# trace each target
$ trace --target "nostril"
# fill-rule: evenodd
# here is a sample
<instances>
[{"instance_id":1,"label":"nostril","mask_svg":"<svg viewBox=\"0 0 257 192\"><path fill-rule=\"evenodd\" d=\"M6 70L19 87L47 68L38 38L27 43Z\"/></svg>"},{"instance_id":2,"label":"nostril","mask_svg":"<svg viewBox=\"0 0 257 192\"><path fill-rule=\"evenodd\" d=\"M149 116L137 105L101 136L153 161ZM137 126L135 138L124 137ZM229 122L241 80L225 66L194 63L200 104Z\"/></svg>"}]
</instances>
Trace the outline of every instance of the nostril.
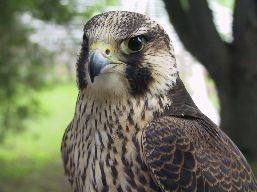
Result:
<instances>
[{"instance_id":1,"label":"nostril","mask_svg":"<svg viewBox=\"0 0 257 192\"><path fill-rule=\"evenodd\" d=\"M110 55L110 50L108 49L105 50L106 55Z\"/></svg>"}]
</instances>

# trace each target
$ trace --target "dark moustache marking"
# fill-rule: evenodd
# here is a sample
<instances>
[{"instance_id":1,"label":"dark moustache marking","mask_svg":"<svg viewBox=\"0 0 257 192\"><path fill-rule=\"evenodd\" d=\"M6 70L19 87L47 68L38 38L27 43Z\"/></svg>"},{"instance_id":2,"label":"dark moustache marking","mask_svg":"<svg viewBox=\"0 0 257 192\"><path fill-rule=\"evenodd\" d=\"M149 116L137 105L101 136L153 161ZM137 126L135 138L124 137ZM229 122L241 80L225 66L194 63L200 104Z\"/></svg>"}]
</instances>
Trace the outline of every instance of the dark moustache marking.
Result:
<instances>
[{"instance_id":1,"label":"dark moustache marking","mask_svg":"<svg viewBox=\"0 0 257 192\"><path fill-rule=\"evenodd\" d=\"M144 59L144 55L142 51L141 51L137 53L128 54L130 55L123 54L125 57L125 63L130 66L139 67L143 66L142 65L142 63Z\"/></svg>"},{"instance_id":2,"label":"dark moustache marking","mask_svg":"<svg viewBox=\"0 0 257 192\"><path fill-rule=\"evenodd\" d=\"M79 57L77 61L77 81L79 89L81 89L86 88L87 84L86 77L86 68L85 64L88 57L88 40L85 34L84 33L83 38L82 46Z\"/></svg>"},{"instance_id":3,"label":"dark moustache marking","mask_svg":"<svg viewBox=\"0 0 257 192\"><path fill-rule=\"evenodd\" d=\"M148 89L150 85L150 84L153 80L151 72L149 68L141 68L133 66L128 65L126 69L126 77L128 80L130 87L130 91L133 96L140 96L145 94L145 93Z\"/></svg>"}]
</instances>

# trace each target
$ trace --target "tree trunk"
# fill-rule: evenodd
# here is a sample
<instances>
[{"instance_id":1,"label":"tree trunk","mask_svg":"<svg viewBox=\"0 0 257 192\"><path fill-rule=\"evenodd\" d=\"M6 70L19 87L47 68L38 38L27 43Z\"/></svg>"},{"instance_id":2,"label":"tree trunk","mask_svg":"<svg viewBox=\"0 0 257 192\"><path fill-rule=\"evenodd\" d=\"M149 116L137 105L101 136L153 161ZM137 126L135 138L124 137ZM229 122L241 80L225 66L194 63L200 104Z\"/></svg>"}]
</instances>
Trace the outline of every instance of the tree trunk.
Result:
<instances>
[{"instance_id":1,"label":"tree trunk","mask_svg":"<svg viewBox=\"0 0 257 192\"><path fill-rule=\"evenodd\" d=\"M239 147L244 154L248 156L248 158L252 159L257 160L257 140L256 142L257 136L257 95L257 89L253 87L252 83L247 82L242 80L242 85L236 87L238 94L227 94L229 102L225 103L221 101L221 127ZM256 79L255 82L256 85Z\"/></svg>"},{"instance_id":2,"label":"tree trunk","mask_svg":"<svg viewBox=\"0 0 257 192\"><path fill-rule=\"evenodd\" d=\"M221 106L221 127L239 147L248 158L257 161L257 0L237 0L235 4L233 26L233 33L234 41L230 43L223 42L216 30L207 1L199 0L164 0L165 4L174 27L178 33L181 40L185 46L207 69L209 73L214 80L217 88Z\"/></svg>"}]
</instances>

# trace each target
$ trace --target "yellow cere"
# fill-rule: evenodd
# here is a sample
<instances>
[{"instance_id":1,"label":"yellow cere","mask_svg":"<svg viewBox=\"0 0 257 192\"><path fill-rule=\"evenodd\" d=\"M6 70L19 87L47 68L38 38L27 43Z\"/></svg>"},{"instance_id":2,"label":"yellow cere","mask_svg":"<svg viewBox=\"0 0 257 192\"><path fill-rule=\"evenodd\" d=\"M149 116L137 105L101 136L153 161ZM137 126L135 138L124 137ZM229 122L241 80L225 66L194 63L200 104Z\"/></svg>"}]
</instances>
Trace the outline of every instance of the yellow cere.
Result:
<instances>
[{"instance_id":1,"label":"yellow cere","mask_svg":"<svg viewBox=\"0 0 257 192\"><path fill-rule=\"evenodd\" d=\"M94 42L91 46L90 45L89 52L91 52L96 49L99 49L103 51L104 54L106 50L107 50L111 51L109 52L113 54L115 50L115 49L111 44L103 43L105 42L96 41L98 42Z\"/></svg>"}]
</instances>

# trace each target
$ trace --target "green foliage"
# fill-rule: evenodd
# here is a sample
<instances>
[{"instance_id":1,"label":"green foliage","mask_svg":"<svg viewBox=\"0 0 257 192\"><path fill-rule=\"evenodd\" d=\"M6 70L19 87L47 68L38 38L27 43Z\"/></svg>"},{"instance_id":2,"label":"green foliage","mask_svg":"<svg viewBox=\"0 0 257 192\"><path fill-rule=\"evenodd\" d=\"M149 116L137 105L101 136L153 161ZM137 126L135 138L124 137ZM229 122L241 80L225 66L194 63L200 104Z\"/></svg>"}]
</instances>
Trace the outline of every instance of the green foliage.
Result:
<instances>
[{"instance_id":1,"label":"green foliage","mask_svg":"<svg viewBox=\"0 0 257 192\"><path fill-rule=\"evenodd\" d=\"M0 50L1 54L0 61L0 102L1 106L0 111L0 139L4 136L4 132L6 132L7 128L14 127L18 129L22 127L22 119L29 115L31 111L34 111L36 102L33 96L33 88L39 87L43 82L44 78L43 74L47 72L46 68L48 63L51 63L51 54L36 44L30 43L27 39L26 35L28 30L22 25L14 20L16 24L6 27L5 31L1 30L0 40L1 44Z\"/></svg>"},{"instance_id":2,"label":"green foliage","mask_svg":"<svg viewBox=\"0 0 257 192\"><path fill-rule=\"evenodd\" d=\"M74 8L75 6L75 2L70 0L66 4L62 4L62 1L54 0L38 0L36 1L31 1L33 2L31 5L32 9L30 10L33 16L46 21L54 21L58 23L62 23L70 21L70 19L74 16L75 12ZM41 11L43 10L48 10L46 11Z\"/></svg>"},{"instance_id":3,"label":"green foliage","mask_svg":"<svg viewBox=\"0 0 257 192\"><path fill-rule=\"evenodd\" d=\"M54 0L39 0L35 1L27 0L22 1L8 0L2 0L0 8L0 60L0 106L0 140L9 129L9 128L18 129L23 128L23 119L34 112L37 107L33 94L34 90L42 85L47 73L50 73L46 69L50 69L52 61L52 54L38 45L29 41L28 39L29 33L33 30L23 24L21 18L22 14L29 13L33 16L46 21L50 21L60 23L68 22L73 17L73 1L68 1L68 3L64 4L60 1Z\"/></svg>"},{"instance_id":4,"label":"green foliage","mask_svg":"<svg viewBox=\"0 0 257 192\"><path fill-rule=\"evenodd\" d=\"M25 12L29 12L30 13L35 17L45 21L51 21L61 23L69 21L74 15L75 0L68 0L64 2L65 1L58 0L25 0L21 1L11 0L2 0L0 10L1 10L0 15L1 13L1 22L7 23L11 20L18 15ZM12 25L12 23L9 24Z\"/></svg>"},{"instance_id":5,"label":"green foliage","mask_svg":"<svg viewBox=\"0 0 257 192\"><path fill-rule=\"evenodd\" d=\"M3 192L39 192L52 191L59 192L70 191L67 184L65 186L66 179L64 176L60 151L60 146L63 134L66 127L71 120L74 113L77 94L77 90L75 82L74 83L58 84L52 86L48 86L34 93L34 96L38 103L41 107L39 113L36 117L29 117L24 122L26 129L18 134L8 133L0 146L0 191Z\"/></svg>"}]
</instances>

